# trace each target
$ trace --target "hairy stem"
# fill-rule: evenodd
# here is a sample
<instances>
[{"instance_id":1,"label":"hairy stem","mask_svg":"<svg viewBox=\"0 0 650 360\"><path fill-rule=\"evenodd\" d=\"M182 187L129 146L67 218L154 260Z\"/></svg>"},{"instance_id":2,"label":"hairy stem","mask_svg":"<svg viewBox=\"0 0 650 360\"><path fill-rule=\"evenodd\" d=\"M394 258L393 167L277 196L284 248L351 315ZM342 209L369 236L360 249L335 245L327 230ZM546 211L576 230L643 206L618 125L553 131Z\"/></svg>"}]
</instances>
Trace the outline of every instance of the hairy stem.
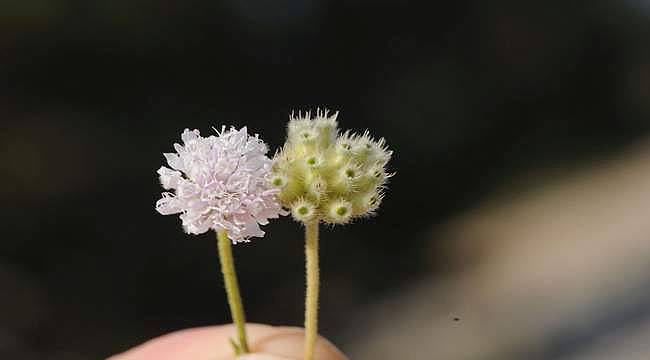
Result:
<instances>
[{"instance_id":1,"label":"hairy stem","mask_svg":"<svg viewBox=\"0 0 650 360\"><path fill-rule=\"evenodd\" d=\"M238 343L233 343L237 355L244 353L248 353L249 351L245 329L245 316L235 269L231 241L228 237L226 230L217 231L218 247L219 255L224 282L228 301L232 318L237 330Z\"/></svg>"},{"instance_id":2,"label":"hairy stem","mask_svg":"<svg viewBox=\"0 0 650 360\"><path fill-rule=\"evenodd\" d=\"M316 341L318 334L318 309L319 287L319 257L318 253L319 243L318 219L305 224L305 245L306 267L306 281L305 318L305 330L306 334L305 339L304 360L313 360Z\"/></svg>"}]
</instances>

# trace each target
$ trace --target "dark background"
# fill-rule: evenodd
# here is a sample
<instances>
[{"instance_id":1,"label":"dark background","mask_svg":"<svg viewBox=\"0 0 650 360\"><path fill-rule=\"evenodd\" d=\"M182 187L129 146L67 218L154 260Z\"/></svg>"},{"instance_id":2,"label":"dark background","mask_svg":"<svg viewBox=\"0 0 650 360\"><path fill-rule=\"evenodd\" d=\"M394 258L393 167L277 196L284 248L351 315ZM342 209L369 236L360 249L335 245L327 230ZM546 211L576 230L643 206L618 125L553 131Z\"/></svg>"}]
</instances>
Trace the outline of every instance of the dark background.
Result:
<instances>
[{"instance_id":1,"label":"dark background","mask_svg":"<svg viewBox=\"0 0 650 360\"><path fill-rule=\"evenodd\" d=\"M322 333L336 342L350 315L419 277L446 272L447 261L430 250L430 234L436 225L477 204L511 177L543 168L569 168L620 149L647 135L650 125L650 3L641 0L572 2L556 1L458 1L454 2L286 0L157 1L3 0L0 11L0 359L90 359L104 357L176 328L229 322L213 235L184 235L177 217L157 215L153 206L161 191L155 172L184 128L198 128L205 134L222 125L248 126L275 149L283 143L288 112L323 107L339 111L341 128L368 129L376 136L384 136L395 153L389 167L397 172L377 218L322 231ZM267 237L234 248L249 320L257 322L298 325L302 322L303 262L301 228L287 217L265 227Z\"/></svg>"}]
</instances>

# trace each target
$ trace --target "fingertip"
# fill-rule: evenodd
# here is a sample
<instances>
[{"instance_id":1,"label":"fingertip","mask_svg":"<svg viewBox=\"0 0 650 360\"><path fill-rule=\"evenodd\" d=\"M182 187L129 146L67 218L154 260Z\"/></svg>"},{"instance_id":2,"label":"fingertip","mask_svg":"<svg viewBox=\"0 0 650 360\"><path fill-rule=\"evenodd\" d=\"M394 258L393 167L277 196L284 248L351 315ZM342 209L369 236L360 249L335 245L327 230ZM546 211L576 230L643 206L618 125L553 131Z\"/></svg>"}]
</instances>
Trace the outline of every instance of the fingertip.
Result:
<instances>
[{"instance_id":1,"label":"fingertip","mask_svg":"<svg viewBox=\"0 0 650 360\"><path fill-rule=\"evenodd\" d=\"M285 357L280 357L272 355L266 354L262 354L254 353L252 354L241 355L235 359L238 360L292 360Z\"/></svg>"},{"instance_id":2,"label":"fingertip","mask_svg":"<svg viewBox=\"0 0 650 360\"><path fill-rule=\"evenodd\" d=\"M258 339L252 346L254 351L261 353L282 357L286 359L292 359L299 360L303 358L304 346L304 329L295 327L274 327L274 332L268 336ZM321 360L347 360L346 356L325 338L319 336L316 343L315 358Z\"/></svg>"},{"instance_id":3,"label":"fingertip","mask_svg":"<svg viewBox=\"0 0 650 360\"><path fill-rule=\"evenodd\" d=\"M236 338L236 330L232 324L226 325L203 327L181 330L157 337L126 351L108 358L107 360L142 360L146 359L169 360L200 358L204 357L208 354L214 359L225 358L232 353L232 348L228 339ZM252 341L273 332L273 327L268 325L248 323L246 329Z\"/></svg>"},{"instance_id":4,"label":"fingertip","mask_svg":"<svg viewBox=\"0 0 650 360\"><path fill-rule=\"evenodd\" d=\"M151 359L162 360L201 359L209 356L210 360L222 360L234 358L229 340L236 337L236 329L231 325L223 325L183 330L158 337L123 353L108 358L107 360L140 360ZM237 360L299 360L303 358L304 340L304 329L295 327L273 327L268 325L248 323L246 327L249 339L250 348L254 353L238 357ZM324 338L319 337L316 344L316 360L347 360L346 356L341 353L336 347Z\"/></svg>"}]
</instances>

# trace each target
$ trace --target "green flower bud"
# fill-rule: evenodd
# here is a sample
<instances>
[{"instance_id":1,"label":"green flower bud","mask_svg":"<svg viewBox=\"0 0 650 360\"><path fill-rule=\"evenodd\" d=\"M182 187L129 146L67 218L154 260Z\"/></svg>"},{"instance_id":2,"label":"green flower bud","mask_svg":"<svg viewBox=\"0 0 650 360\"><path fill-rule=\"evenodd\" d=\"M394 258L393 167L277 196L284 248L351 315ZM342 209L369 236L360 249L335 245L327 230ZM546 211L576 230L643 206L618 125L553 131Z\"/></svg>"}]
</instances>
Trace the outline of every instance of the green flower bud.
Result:
<instances>
[{"instance_id":1,"label":"green flower bud","mask_svg":"<svg viewBox=\"0 0 650 360\"><path fill-rule=\"evenodd\" d=\"M347 200L343 199L338 199L328 204L327 214L324 220L327 222L335 224L344 224L350 221L353 215L353 211L351 202Z\"/></svg>"},{"instance_id":2,"label":"green flower bud","mask_svg":"<svg viewBox=\"0 0 650 360\"><path fill-rule=\"evenodd\" d=\"M316 169L322 166L324 162L324 157L320 154L316 153L316 154L309 155L305 157L305 163L308 167L312 169Z\"/></svg>"},{"instance_id":3,"label":"green flower bud","mask_svg":"<svg viewBox=\"0 0 650 360\"><path fill-rule=\"evenodd\" d=\"M353 208L355 216L365 216L372 215L377 208L380 204L384 196L381 190L377 189L373 189L365 193L358 194L353 200Z\"/></svg>"},{"instance_id":4,"label":"green flower bud","mask_svg":"<svg viewBox=\"0 0 650 360\"><path fill-rule=\"evenodd\" d=\"M287 186L287 184L288 180L286 176L282 174L272 174L269 181L272 187L278 188L281 189Z\"/></svg>"},{"instance_id":5,"label":"green flower bud","mask_svg":"<svg viewBox=\"0 0 650 360\"><path fill-rule=\"evenodd\" d=\"M299 199L292 204L291 208L291 213L293 217L296 221L302 222L306 222L311 220L315 218L316 214L316 206L311 202L307 200L303 199Z\"/></svg>"}]
</instances>

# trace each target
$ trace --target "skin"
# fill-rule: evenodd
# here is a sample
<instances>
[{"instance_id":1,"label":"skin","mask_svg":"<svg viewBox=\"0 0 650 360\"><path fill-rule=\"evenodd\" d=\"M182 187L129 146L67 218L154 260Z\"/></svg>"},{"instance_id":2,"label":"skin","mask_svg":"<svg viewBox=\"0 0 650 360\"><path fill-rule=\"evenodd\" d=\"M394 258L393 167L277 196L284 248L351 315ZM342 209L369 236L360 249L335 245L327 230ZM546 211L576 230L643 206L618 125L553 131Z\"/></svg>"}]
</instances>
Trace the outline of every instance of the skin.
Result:
<instances>
[{"instance_id":1,"label":"skin","mask_svg":"<svg viewBox=\"0 0 650 360\"><path fill-rule=\"evenodd\" d=\"M183 330L164 335L148 341L125 352L109 358L108 360L210 360L234 360L235 358L232 347L229 342L229 338L236 339L236 332L233 325L221 325ZM299 360L303 358L304 336L304 329L295 327L275 327L267 325L248 323L246 327L251 353L237 358L239 360ZM316 348L316 360L349 360L337 348L321 336L317 341Z\"/></svg>"}]
</instances>

